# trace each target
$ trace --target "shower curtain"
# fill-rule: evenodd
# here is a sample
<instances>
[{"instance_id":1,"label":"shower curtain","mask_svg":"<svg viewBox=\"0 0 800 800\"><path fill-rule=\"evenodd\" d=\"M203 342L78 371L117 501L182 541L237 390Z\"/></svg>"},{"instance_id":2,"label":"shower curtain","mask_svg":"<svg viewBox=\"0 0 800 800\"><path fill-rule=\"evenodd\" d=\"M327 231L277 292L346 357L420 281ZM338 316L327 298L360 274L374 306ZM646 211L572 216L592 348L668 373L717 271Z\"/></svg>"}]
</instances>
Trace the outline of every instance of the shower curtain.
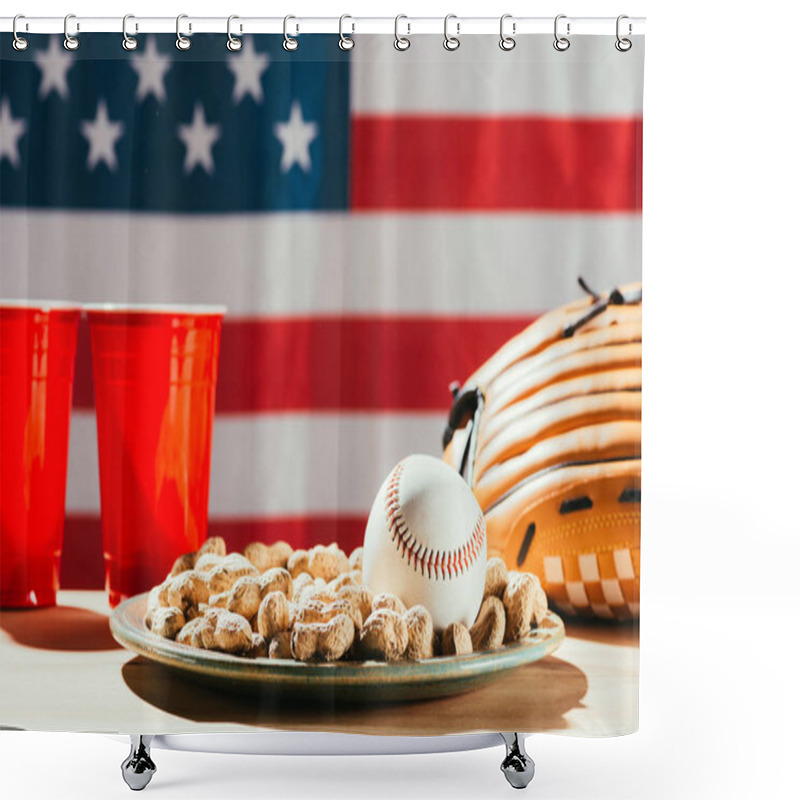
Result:
<instances>
[{"instance_id":1,"label":"shower curtain","mask_svg":"<svg viewBox=\"0 0 800 800\"><path fill-rule=\"evenodd\" d=\"M414 35L404 51L389 36L357 35L350 50L334 35L300 35L294 51L277 35L243 35L241 50L228 50L225 35L196 34L182 51L171 34L142 34L134 51L122 48L120 34L86 34L71 52L60 35L32 35L24 52L5 33L0 40L0 285L4 316L29 305L46 317L59 301L77 308L62 542L55 552L60 585L56 604L10 601L0 614L0 724L29 729L178 733L276 727L410 735L505 729L613 736L638 726L639 509L641 405L641 207L643 36L627 52L617 49L612 35L574 36L563 52L544 34L522 37L506 52L494 36L468 36L451 52L437 35ZM156 459L130 455L148 437L146 424L133 421L159 389L161 355L185 382L168 397ZM37 529L15 529L7 517L16 462L4 427L3 561L18 579ZM146 326L168 321L166 345L154 335L143 368L110 363ZM479 587L452 588L424 542L452 534L453 563ZM246 645L225 645L221 622L193 639L179 631L212 616L213 608L245 620L230 630ZM174 481L176 516L147 504L145 484L157 493ZM390 507L413 529L413 503L421 506L417 544L382 514ZM334 607L347 584L360 599L311 619L302 602ZM138 400L121 400L117 387L138 369ZM115 551L136 540L127 573L115 572ZM3 361L24 347L3 328ZM348 643L341 653L324 637L338 624ZM522 630L512 634L517 588L525 611ZM21 391L3 368L4 402ZM447 617L463 593L468 610ZM193 403L192 424L174 421ZM369 637L375 615L388 625ZM403 480L421 494L402 498ZM259 594L244 613L245 590ZM285 572L295 587L279 589Z\"/></svg>"}]
</instances>

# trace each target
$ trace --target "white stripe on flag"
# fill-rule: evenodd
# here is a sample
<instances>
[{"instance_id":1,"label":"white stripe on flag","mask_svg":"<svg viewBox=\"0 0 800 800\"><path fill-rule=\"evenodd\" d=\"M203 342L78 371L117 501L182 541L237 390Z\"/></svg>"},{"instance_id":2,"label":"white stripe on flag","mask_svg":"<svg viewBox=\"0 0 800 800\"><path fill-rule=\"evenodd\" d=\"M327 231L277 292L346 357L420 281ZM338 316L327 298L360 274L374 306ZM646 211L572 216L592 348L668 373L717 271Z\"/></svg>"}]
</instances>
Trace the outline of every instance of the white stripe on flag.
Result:
<instances>
[{"instance_id":1,"label":"white stripe on flag","mask_svg":"<svg viewBox=\"0 0 800 800\"><path fill-rule=\"evenodd\" d=\"M566 52L556 52L548 36L524 36L513 51L503 53L498 46L499 36L471 36L463 40L460 48L454 52L444 51L441 36L412 36L413 57L395 50L385 36L358 36L351 81L353 114L537 115L588 117L641 116L642 108L644 43L621 55L614 47L614 37L596 36L573 37L572 46Z\"/></svg>"},{"instance_id":2,"label":"white stripe on flag","mask_svg":"<svg viewBox=\"0 0 800 800\"><path fill-rule=\"evenodd\" d=\"M217 416L214 425L209 511L211 516L244 518L332 513L349 514L366 514L382 481L397 461L409 453L424 452L439 455L442 430L446 421L443 414L301 414ZM72 412L66 509L73 513L96 513L100 508L95 417L92 412Z\"/></svg>"},{"instance_id":3,"label":"white stripe on flag","mask_svg":"<svg viewBox=\"0 0 800 800\"><path fill-rule=\"evenodd\" d=\"M523 315L546 310L576 298L578 275L602 290L640 275L642 217L638 214L326 214L314 213L205 216L20 210L4 209L0 219L2 246L2 290L4 297L38 297L88 302L225 303L231 316L372 313L481 315L486 314Z\"/></svg>"}]
</instances>

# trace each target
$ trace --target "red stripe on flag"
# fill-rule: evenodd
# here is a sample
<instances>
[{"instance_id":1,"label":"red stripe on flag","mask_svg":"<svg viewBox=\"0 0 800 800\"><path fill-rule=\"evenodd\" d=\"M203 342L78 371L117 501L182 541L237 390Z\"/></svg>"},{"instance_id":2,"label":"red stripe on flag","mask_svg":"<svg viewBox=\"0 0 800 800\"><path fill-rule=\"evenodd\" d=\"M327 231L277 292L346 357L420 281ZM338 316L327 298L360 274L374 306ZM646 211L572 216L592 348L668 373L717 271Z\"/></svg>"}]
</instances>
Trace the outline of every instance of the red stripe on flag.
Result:
<instances>
[{"instance_id":1,"label":"red stripe on flag","mask_svg":"<svg viewBox=\"0 0 800 800\"><path fill-rule=\"evenodd\" d=\"M533 314L527 317L337 317L238 319L225 321L222 330L216 412L235 413L305 410L328 411L446 410L450 404L448 384L454 380L463 381L505 342L536 318ZM84 324L79 332L74 398L74 407L82 409L94 407L89 332Z\"/></svg>"},{"instance_id":2,"label":"red stripe on flag","mask_svg":"<svg viewBox=\"0 0 800 800\"><path fill-rule=\"evenodd\" d=\"M559 212L617 212L641 210L642 201L642 118L594 119L531 117L505 117L355 116L351 122L352 169L351 207L357 210L535 210Z\"/></svg>"},{"instance_id":3,"label":"red stripe on flag","mask_svg":"<svg viewBox=\"0 0 800 800\"><path fill-rule=\"evenodd\" d=\"M330 516L319 516L253 519L213 519L209 521L208 536L222 536L226 541L228 550L241 552L246 545L253 541L273 542L279 540L285 540L296 549L335 542L348 553L363 543L366 516ZM60 582L62 589L97 589L104 587L104 571L100 517L91 515L66 515Z\"/></svg>"}]
</instances>

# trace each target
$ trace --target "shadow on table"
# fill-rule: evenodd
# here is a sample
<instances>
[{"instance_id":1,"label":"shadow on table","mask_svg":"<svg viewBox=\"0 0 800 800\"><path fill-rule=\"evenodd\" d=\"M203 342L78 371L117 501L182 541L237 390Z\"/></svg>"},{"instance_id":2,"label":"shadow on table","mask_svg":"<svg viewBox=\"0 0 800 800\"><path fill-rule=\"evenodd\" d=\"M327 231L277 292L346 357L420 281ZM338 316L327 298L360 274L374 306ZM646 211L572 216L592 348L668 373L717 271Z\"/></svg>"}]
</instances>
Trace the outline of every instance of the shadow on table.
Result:
<instances>
[{"instance_id":1,"label":"shadow on table","mask_svg":"<svg viewBox=\"0 0 800 800\"><path fill-rule=\"evenodd\" d=\"M0 612L0 628L8 634L17 644L34 648L57 651L102 651L120 649L110 632L108 616L85 609L69 606L54 606L46 608L18 609L5 609Z\"/></svg>"},{"instance_id":2,"label":"shadow on table","mask_svg":"<svg viewBox=\"0 0 800 800\"><path fill-rule=\"evenodd\" d=\"M321 730L370 734L415 735L433 735L481 730L562 730L569 727L564 715L580 706L588 686L586 675L576 666L552 656L517 670L481 688L451 697L407 703L354 705L337 702L334 691L311 702L279 692L266 691L239 693L201 684L179 672L137 656L122 667L122 676L128 687L144 701L173 715L199 722L220 722L299 730Z\"/></svg>"},{"instance_id":3,"label":"shadow on table","mask_svg":"<svg viewBox=\"0 0 800 800\"><path fill-rule=\"evenodd\" d=\"M611 621L600 619L585 619L575 620L563 617L567 637L589 641L602 644L629 647L639 647L639 620Z\"/></svg>"}]
</instances>

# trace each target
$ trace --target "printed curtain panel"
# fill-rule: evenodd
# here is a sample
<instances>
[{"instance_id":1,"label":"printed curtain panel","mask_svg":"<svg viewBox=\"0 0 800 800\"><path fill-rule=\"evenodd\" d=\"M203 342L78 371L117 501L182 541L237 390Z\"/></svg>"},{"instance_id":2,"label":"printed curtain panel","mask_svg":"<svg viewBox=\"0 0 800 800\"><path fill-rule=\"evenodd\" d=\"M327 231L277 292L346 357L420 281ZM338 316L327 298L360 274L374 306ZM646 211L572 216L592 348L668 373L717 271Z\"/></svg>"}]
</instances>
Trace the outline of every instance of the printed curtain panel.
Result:
<instances>
[{"instance_id":1,"label":"printed curtain panel","mask_svg":"<svg viewBox=\"0 0 800 800\"><path fill-rule=\"evenodd\" d=\"M551 36L526 36L505 53L494 36L465 36L457 52L443 49L441 36L413 36L409 50L397 51L390 36L357 35L354 49L342 51L337 36L305 35L291 53L278 35L244 35L240 52L228 52L225 35L195 35L188 51L176 50L174 35L141 35L135 52L122 49L119 34L82 34L79 50L65 50L62 36L32 35L24 53L4 33L0 42L0 245L2 310L2 724L48 730L191 732L277 727L407 735L516 730L615 736L638 726L638 658L641 393L641 233L643 36L621 53L613 36L572 36L569 50L557 52Z\"/></svg>"}]
</instances>

